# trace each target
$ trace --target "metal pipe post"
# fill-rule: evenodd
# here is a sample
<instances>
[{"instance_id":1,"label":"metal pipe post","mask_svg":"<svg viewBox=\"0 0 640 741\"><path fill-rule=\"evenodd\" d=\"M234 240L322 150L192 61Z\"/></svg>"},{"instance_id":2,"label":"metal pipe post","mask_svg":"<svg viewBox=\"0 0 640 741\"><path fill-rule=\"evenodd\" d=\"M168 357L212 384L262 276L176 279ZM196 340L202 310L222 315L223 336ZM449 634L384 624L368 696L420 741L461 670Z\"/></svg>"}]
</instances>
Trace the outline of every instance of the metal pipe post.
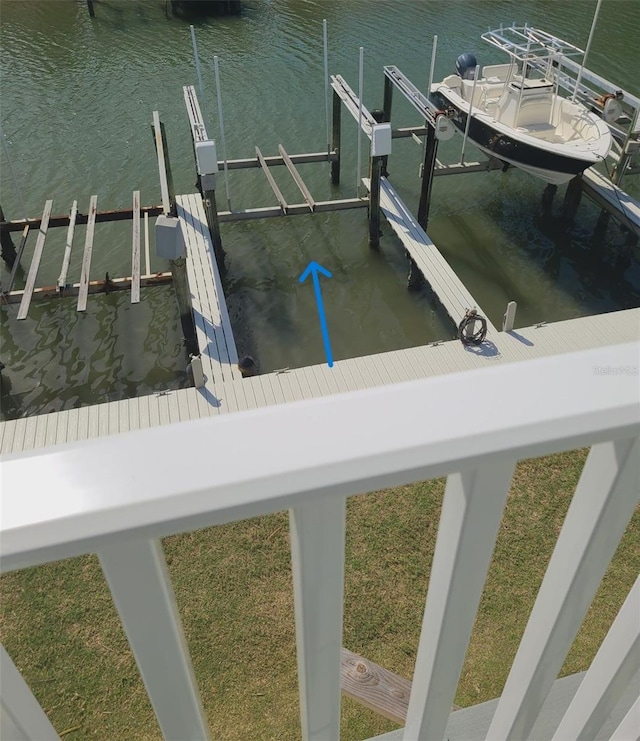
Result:
<instances>
[{"instance_id":1,"label":"metal pipe post","mask_svg":"<svg viewBox=\"0 0 640 741\"><path fill-rule=\"evenodd\" d=\"M578 73L576 80L574 92L572 97L572 101L575 101L580 83L582 78L583 72L590 49L601 4L602 0L597 0L597 3L587 43L583 57L581 66Z\"/></svg>"},{"instance_id":2,"label":"metal pipe post","mask_svg":"<svg viewBox=\"0 0 640 741\"><path fill-rule=\"evenodd\" d=\"M200 92L200 105L203 112L203 117L206 123L206 115L205 110L206 108L204 100L204 92L201 68L197 45L194 26L190 25L190 30L197 75L199 92Z\"/></svg>"},{"instance_id":3,"label":"metal pipe post","mask_svg":"<svg viewBox=\"0 0 640 741\"><path fill-rule=\"evenodd\" d=\"M219 71L218 57L214 55L214 70L216 86L219 119L222 149L224 165L224 176L228 210L232 212L228 175L228 171L226 145L224 130L224 124L221 95Z\"/></svg>"},{"instance_id":4,"label":"metal pipe post","mask_svg":"<svg viewBox=\"0 0 640 741\"><path fill-rule=\"evenodd\" d=\"M472 116L473 104L477 80L479 73L480 67L478 64L475 69L474 78L474 82L472 88L472 92L471 99L469 103L469 110L467 115L467 119L461 152L460 160L460 164L464 164L464 155Z\"/></svg>"},{"instance_id":5,"label":"metal pipe post","mask_svg":"<svg viewBox=\"0 0 640 741\"><path fill-rule=\"evenodd\" d=\"M433 180L433 176L436 160L438 140L435 135L435 128L428 124L427 131L425 152L422 170L422 185L417 217L418 222L425 231L427 230L431 193Z\"/></svg>"},{"instance_id":6,"label":"metal pipe post","mask_svg":"<svg viewBox=\"0 0 640 741\"><path fill-rule=\"evenodd\" d=\"M357 145L357 162L356 185L356 197L359 197L360 187L361 159L361 146L362 124L362 110L363 102L362 98L363 94L363 47L360 47L359 52L359 89L358 93L359 101L358 122Z\"/></svg>"},{"instance_id":7,"label":"metal pipe post","mask_svg":"<svg viewBox=\"0 0 640 741\"><path fill-rule=\"evenodd\" d=\"M328 58L328 39L327 20L323 19L323 51L325 87L325 108L326 130L327 152L330 153L330 134L329 111L329 81Z\"/></svg>"}]
</instances>

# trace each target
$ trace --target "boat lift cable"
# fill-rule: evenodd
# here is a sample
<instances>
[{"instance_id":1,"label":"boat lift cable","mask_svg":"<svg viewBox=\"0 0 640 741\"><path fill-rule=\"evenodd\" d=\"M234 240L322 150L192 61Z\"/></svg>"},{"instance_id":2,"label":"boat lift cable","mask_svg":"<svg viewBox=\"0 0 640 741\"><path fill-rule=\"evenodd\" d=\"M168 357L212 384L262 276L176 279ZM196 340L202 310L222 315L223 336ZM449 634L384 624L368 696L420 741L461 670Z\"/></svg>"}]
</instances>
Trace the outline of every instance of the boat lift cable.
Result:
<instances>
[{"instance_id":1,"label":"boat lift cable","mask_svg":"<svg viewBox=\"0 0 640 741\"><path fill-rule=\"evenodd\" d=\"M473 309L467 309L463 318L458 326L458 337L464 345L479 345L485 340L487 332L487 320L482 316L478 314L475 308ZM481 326L476 330L476 322Z\"/></svg>"}]
</instances>

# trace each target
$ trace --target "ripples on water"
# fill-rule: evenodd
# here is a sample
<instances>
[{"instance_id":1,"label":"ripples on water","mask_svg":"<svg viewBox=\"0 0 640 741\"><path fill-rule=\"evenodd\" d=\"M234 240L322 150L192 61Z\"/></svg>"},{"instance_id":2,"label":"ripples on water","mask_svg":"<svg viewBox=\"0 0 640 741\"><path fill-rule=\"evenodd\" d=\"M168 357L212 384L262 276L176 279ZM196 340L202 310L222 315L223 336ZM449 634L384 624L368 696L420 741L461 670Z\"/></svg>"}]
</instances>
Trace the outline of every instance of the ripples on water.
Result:
<instances>
[{"instance_id":1,"label":"ripples on water","mask_svg":"<svg viewBox=\"0 0 640 741\"><path fill-rule=\"evenodd\" d=\"M97 192L99 209L129 207L132 191L140 188L145 205L160 200L150 127L152 111L159 110L166 124L176 192L193 192L195 176L181 85L196 83L187 21L166 18L158 0L133 3L101 0L92 21L84 4L57 0L15 3L2 1L2 122L29 215L40 214L46 199L54 197L54 213L67 212L74 198L86 212L90 195ZM458 53L473 50L484 64L501 58L478 38L484 30L501 22L530 22L584 45L596 2L521 0L430 2L350 0L246 0L241 17L195 19L205 81L204 109L212 136L219 137L211 59L219 54L228 156L249 157L257 144L267 156L282 142L289 152L321 151L326 145L321 19L328 18L330 68L357 88L359 46L365 46L365 103L370 109L382 106L383 64L395 64L421 87L427 83L432 34L440 36L435 78L449 74ZM324 361L312 289L296 280L310 259L318 260L334 273L323 287L334 356L340 358L416 345L453 334L450 322L432 307L427 291L406 292L407 265L399 242L385 224L380 254L368 250L365 210L222 225L222 235L227 255L229 308L239 351L255 354L263 371ZM611 270L623 236L614 224L603 242L592 242L598 210L584 198L574 229L568 234L541 217L539 205L543 185L516 170L436 179L428 231L494 322L499 323L507 301L518 300L518 326L639 305L640 267L635 259L622 278ZM17 416L185 386L185 356L171 287L143 289L143 303L132 307L125 293L90 297L86 315L75 312L75 298L33 305L26 322L15 322L17 306L2 307L3 415ZM632 0L604 0L589 66L637 94L639 57L632 40L640 37L640 17ZM344 112L342 183L332 188L324 164L299 167L316 200L356 194L356 123ZM97 225L91 278L130 274L130 225ZM418 206L420 147L410 140L396 140L390 163L391 179L412 209ZM261 172L254 169L229 176L233 208L273 205L274 198ZM50 231L37 284L55 283L64 246L64 229ZM19 204L3 166L1 201L8 215L20 215ZM419 123L410 106L395 95L394 125ZM285 168L272 169L289 202L302 200ZM70 278L78 281L85 227L77 229ZM459 157L460 137L440 149L449 162ZM629 177L628 188L639 196L637 181ZM220 179L219 206L227 200ZM167 269L153 257L152 270Z\"/></svg>"}]
</instances>

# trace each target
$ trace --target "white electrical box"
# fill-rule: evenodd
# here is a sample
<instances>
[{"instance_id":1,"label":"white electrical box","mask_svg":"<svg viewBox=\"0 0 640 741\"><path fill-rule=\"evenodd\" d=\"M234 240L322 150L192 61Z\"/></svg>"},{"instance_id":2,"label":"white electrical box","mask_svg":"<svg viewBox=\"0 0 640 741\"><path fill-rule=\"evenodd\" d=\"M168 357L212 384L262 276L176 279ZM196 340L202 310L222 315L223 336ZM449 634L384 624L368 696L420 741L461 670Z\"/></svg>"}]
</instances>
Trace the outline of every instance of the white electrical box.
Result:
<instances>
[{"instance_id":1,"label":"white electrical box","mask_svg":"<svg viewBox=\"0 0 640 741\"><path fill-rule=\"evenodd\" d=\"M158 257L171 260L177 259L183 256L185 251L182 232L178 218L161 215L157 217L155 226L156 246L156 253Z\"/></svg>"},{"instance_id":2,"label":"white electrical box","mask_svg":"<svg viewBox=\"0 0 640 741\"><path fill-rule=\"evenodd\" d=\"M207 175L217 173L219 169L218 166L216 146L214 140L207 140L207 141L195 143L195 150L198 174L203 175Z\"/></svg>"},{"instance_id":3,"label":"white electrical box","mask_svg":"<svg viewBox=\"0 0 640 741\"><path fill-rule=\"evenodd\" d=\"M392 142L391 123L381 123L372 125L372 133L371 156L385 156L391 154L392 148Z\"/></svg>"}]
</instances>

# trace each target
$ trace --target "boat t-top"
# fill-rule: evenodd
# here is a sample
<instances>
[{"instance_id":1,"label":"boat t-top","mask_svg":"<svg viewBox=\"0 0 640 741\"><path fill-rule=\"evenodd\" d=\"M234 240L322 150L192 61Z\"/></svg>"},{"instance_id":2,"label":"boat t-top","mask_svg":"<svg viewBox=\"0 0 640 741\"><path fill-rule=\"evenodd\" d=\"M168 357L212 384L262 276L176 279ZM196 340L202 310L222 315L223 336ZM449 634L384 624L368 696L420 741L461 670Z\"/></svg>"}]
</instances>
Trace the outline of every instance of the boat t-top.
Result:
<instances>
[{"instance_id":1,"label":"boat t-top","mask_svg":"<svg viewBox=\"0 0 640 741\"><path fill-rule=\"evenodd\" d=\"M468 138L479 148L490 156L517 167L554 184L564 183L607 156L612 144L612 136L606 121L578 101L563 97L559 92L560 71L563 57L584 56L584 50L536 28L513 25L484 33L480 38L508 54L510 62L484 66L481 73L474 54L464 53L456 60L456 72L431 86L431 101L441 109L453 111L453 123L464 133L469 115Z\"/></svg>"}]
</instances>

